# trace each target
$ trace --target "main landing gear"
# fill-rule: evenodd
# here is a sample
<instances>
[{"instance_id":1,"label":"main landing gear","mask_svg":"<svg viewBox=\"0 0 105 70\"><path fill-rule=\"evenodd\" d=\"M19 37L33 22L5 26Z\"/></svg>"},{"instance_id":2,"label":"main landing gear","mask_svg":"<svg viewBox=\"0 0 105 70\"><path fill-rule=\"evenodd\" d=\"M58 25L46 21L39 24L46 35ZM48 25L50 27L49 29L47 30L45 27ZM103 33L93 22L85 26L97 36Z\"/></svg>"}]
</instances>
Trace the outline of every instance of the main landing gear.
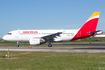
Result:
<instances>
[{"instance_id":1,"label":"main landing gear","mask_svg":"<svg viewBox=\"0 0 105 70\"><path fill-rule=\"evenodd\" d=\"M52 43L51 45L50 41L47 41L48 45L48 47L52 47Z\"/></svg>"},{"instance_id":2,"label":"main landing gear","mask_svg":"<svg viewBox=\"0 0 105 70\"><path fill-rule=\"evenodd\" d=\"M50 43L49 42L48 47L52 47L52 44Z\"/></svg>"},{"instance_id":3,"label":"main landing gear","mask_svg":"<svg viewBox=\"0 0 105 70\"><path fill-rule=\"evenodd\" d=\"M19 42L17 42L17 47L19 47Z\"/></svg>"}]
</instances>

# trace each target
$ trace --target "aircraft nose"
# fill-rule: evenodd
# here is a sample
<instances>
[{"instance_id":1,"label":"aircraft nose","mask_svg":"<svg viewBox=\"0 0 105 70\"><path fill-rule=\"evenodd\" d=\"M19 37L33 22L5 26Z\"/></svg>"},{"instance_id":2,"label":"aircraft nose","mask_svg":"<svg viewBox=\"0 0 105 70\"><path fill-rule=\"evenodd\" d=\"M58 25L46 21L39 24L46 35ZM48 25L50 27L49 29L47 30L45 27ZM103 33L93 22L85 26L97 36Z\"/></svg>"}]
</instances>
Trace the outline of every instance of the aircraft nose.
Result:
<instances>
[{"instance_id":1,"label":"aircraft nose","mask_svg":"<svg viewBox=\"0 0 105 70\"><path fill-rule=\"evenodd\" d=\"M3 40L6 40L7 38L6 34L4 37L3 35Z\"/></svg>"}]
</instances>

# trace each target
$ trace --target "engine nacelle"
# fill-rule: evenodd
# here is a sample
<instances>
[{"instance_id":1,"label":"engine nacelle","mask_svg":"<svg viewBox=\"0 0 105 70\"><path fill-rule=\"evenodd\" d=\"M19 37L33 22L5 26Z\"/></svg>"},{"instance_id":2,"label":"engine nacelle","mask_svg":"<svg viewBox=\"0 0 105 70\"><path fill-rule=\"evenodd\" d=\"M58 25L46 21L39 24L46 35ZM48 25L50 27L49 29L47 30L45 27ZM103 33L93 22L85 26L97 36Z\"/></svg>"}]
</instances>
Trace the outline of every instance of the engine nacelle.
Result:
<instances>
[{"instance_id":1,"label":"engine nacelle","mask_svg":"<svg viewBox=\"0 0 105 70\"><path fill-rule=\"evenodd\" d=\"M30 45L39 45L43 43L45 43L45 39L41 38L31 38L29 41Z\"/></svg>"}]
</instances>

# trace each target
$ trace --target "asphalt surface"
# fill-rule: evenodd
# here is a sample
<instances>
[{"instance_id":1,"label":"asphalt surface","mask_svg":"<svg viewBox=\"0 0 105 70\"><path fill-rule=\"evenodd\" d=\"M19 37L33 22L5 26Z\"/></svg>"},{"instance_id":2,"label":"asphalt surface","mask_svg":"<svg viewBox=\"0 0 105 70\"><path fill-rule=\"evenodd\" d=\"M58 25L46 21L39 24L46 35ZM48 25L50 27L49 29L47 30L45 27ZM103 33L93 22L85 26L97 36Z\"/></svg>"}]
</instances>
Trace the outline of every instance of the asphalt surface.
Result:
<instances>
[{"instance_id":1,"label":"asphalt surface","mask_svg":"<svg viewBox=\"0 0 105 70\"><path fill-rule=\"evenodd\" d=\"M8 48L10 52L11 51L34 51L47 52L83 52L94 53L98 53L105 52L105 44L52 44L55 45L63 45L68 46L66 45L71 46L79 46L77 47L31 47L33 48L25 47L0 47L0 51L7 51ZM83 47L78 47L80 46L85 46ZM43 45L42 44L42 46L43 46ZM87 46L88 46L88 47L87 48Z\"/></svg>"}]
</instances>

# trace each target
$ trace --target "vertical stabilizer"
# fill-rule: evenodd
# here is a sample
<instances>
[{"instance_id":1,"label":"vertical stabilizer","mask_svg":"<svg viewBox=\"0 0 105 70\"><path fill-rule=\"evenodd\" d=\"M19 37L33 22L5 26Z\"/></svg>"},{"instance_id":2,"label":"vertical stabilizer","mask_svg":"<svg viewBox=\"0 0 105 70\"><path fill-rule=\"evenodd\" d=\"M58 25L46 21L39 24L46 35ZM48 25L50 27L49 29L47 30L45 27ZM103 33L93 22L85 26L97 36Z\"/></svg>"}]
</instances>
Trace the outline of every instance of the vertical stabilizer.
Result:
<instances>
[{"instance_id":1,"label":"vertical stabilizer","mask_svg":"<svg viewBox=\"0 0 105 70\"><path fill-rule=\"evenodd\" d=\"M97 23L98 23L98 19L99 19L100 12L94 12L81 28L82 31L84 30L86 30L86 31L96 31ZM82 30L82 29L84 29Z\"/></svg>"},{"instance_id":2,"label":"vertical stabilizer","mask_svg":"<svg viewBox=\"0 0 105 70\"><path fill-rule=\"evenodd\" d=\"M100 13L101 12L94 12L90 17L85 23L79 30L75 36L74 36L72 40L80 39L83 38L88 37L93 35L95 34L89 34L89 32L92 32L96 31L98 21ZM79 36L78 37L78 35L79 35Z\"/></svg>"}]
</instances>

